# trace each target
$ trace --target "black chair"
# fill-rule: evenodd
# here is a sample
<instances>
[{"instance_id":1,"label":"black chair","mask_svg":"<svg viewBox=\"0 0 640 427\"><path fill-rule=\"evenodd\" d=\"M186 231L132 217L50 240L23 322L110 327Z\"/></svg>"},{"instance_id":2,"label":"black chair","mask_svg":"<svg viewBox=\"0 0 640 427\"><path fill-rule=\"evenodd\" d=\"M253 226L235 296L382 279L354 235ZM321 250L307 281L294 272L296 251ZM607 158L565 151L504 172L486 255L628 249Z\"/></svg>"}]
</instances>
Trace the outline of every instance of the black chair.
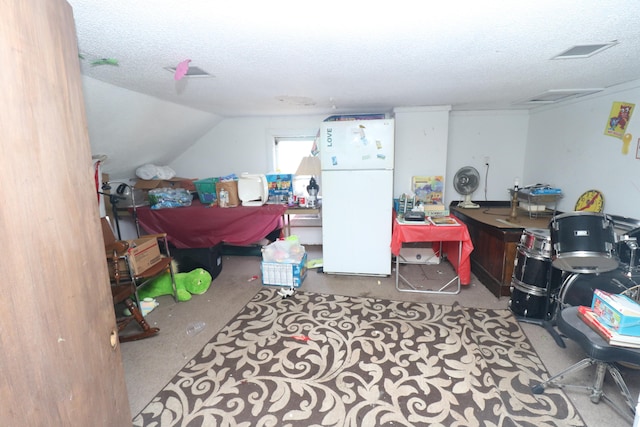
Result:
<instances>
[{"instance_id":1,"label":"black chair","mask_svg":"<svg viewBox=\"0 0 640 427\"><path fill-rule=\"evenodd\" d=\"M624 416L633 420L636 400L632 398L630 392L615 363L625 363L633 365L640 365L640 349L635 349L610 345L578 317L578 309L575 305L561 310L557 317L557 327L562 334L578 343L585 352L587 357L545 381L532 387L532 394L542 394L546 386L553 386L561 388L570 388L585 389L591 392L590 398L593 403L598 403L602 398ZM577 371L596 364L596 373L593 385L587 386L564 384L556 381L569 374ZM607 370L613 378L630 409L630 413L617 405L603 393L603 384Z\"/></svg>"}]
</instances>

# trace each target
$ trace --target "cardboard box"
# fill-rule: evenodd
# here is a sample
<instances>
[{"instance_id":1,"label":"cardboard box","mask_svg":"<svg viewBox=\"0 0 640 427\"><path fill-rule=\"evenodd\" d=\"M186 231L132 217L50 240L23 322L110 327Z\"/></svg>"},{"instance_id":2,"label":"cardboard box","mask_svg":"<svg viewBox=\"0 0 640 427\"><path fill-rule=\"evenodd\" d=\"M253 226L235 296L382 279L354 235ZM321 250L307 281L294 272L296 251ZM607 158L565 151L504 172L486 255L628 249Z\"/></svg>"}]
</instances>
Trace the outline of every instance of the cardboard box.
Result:
<instances>
[{"instance_id":1,"label":"cardboard box","mask_svg":"<svg viewBox=\"0 0 640 427\"><path fill-rule=\"evenodd\" d=\"M403 264L440 264L440 258L437 256L432 248L424 247L402 247L398 256L400 257L399 262Z\"/></svg>"},{"instance_id":2,"label":"cardboard box","mask_svg":"<svg viewBox=\"0 0 640 427\"><path fill-rule=\"evenodd\" d=\"M196 180L187 178L176 177L166 180L147 180L139 179L134 186L135 189L150 190L156 188L183 188L189 191L194 191L196 190L194 182Z\"/></svg>"},{"instance_id":3,"label":"cardboard box","mask_svg":"<svg viewBox=\"0 0 640 427\"><path fill-rule=\"evenodd\" d=\"M216 194L220 194L221 190L224 190L228 192L228 199L226 207L236 207L241 205L238 193L238 180L229 180L227 181L219 181L215 183L216 189ZM220 201L218 201L218 205L220 206Z\"/></svg>"},{"instance_id":4,"label":"cardboard box","mask_svg":"<svg viewBox=\"0 0 640 427\"><path fill-rule=\"evenodd\" d=\"M160 261L161 257L158 243L156 238L143 237L135 240L129 240L129 248L127 251L127 256L131 267L135 274L139 274L143 272Z\"/></svg>"},{"instance_id":5,"label":"cardboard box","mask_svg":"<svg viewBox=\"0 0 640 427\"><path fill-rule=\"evenodd\" d=\"M640 304L624 295L609 293L595 288L592 303L592 309L603 323L607 326L612 328L619 334L640 336Z\"/></svg>"},{"instance_id":6,"label":"cardboard box","mask_svg":"<svg viewBox=\"0 0 640 427\"><path fill-rule=\"evenodd\" d=\"M261 262L261 268L263 285L269 285L299 288L305 279L307 272L306 261L307 263L307 254L305 253L299 263Z\"/></svg>"}]
</instances>

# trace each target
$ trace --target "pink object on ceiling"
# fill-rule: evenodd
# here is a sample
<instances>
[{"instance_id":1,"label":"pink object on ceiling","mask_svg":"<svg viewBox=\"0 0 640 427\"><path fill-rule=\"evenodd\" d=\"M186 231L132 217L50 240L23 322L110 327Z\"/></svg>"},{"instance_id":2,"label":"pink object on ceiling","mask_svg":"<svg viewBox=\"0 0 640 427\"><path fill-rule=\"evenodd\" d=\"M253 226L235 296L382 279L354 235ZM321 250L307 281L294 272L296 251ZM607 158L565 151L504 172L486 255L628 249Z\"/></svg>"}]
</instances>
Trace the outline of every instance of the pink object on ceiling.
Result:
<instances>
[{"instance_id":1,"label":"pink object on ceiling","mask_svg":"<svg viewBox=\"0 0 640 427\"><path fill-rule=\"evenodd\" d=\"M186 59L178 64L176 68L176 70L174 74L174 79L177 80L181 80L187 73L189 67L190 59Z\"/></svg>"}]
</instances>

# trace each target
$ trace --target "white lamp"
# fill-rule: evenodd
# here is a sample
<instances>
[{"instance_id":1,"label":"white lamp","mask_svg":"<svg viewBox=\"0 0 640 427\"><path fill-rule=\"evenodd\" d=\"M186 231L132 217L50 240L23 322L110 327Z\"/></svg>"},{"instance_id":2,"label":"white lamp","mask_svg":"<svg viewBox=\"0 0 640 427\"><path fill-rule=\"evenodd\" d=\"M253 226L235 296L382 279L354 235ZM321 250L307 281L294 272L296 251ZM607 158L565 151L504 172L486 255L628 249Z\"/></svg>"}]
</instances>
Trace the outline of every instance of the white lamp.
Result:
<instances>
[{"instance_id":1,"label":"white lamp","mask_svg":"<svg viewBox=\"0 0 640 427\"><path fill-rule=\"evenodd\" d=\"M316 156L307 156L302 158L301 162L296 171L296 175L301 176L311 176L309 184L306 188L309 195L307 206L310 208L317 208L317 196L319 191L319 187L315 178L321 174L321 169L320 158Z\"/></svg>"}]
</instances>

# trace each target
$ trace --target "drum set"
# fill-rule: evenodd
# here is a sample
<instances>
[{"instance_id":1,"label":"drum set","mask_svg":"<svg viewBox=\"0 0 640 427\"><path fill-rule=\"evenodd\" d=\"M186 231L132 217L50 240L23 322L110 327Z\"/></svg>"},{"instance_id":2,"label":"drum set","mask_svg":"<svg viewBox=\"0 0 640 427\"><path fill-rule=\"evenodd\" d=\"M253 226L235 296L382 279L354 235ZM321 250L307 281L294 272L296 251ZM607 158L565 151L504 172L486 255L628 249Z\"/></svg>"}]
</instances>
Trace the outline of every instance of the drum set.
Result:
<instances>
[{"instance_id":1,"label":"drum set","mask_svg":"<svg viewBox=\"0 0 640 427\"><path fill-rule=\"evenodd\" d=\"M616 232L612 217L602 213L584 212L573 212L554 216L551 220L548 229L532 228L523 230L518 246L511 283L511 297L508 304L509 308L519 319L544 326L554 322L557 315L564 307L581 305L591 306L594 290L599 289L616 294L624 294L640 302L640 255L638 240L640 236L640 227Z\"/></svg>"}]
</instances>

